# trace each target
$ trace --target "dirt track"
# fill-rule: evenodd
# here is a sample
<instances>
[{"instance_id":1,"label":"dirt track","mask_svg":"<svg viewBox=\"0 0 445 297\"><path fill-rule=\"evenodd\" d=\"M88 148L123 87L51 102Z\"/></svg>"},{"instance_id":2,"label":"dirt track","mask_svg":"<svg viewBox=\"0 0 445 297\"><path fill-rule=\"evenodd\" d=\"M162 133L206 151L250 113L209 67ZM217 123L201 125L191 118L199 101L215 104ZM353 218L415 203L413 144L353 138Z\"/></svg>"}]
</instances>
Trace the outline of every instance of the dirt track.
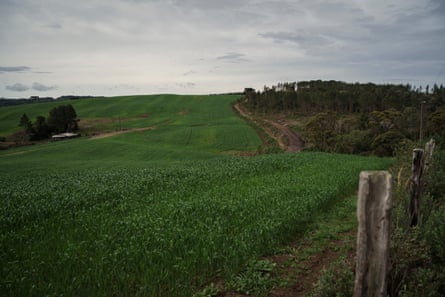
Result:
<instances>
[{"instance_id":1,"label":"dirt track","mask_svg":"<svg viewBox=\"0 0 445 297\"><path fill-rule=\"evenodd\" d=\"M270 129L261 124L261 128L272 138L279 144L281 148L287 152L299 152L303 150L305 144L300 135L292 130L284 124L284 125L272 120L268 119L260 119L263 121L272 126L279 131L279 135L277 135ZM237 103L233 106L240 114L242 116L246 118L251 121L255 121L255 119ZM283 136L288 141L283 141Z\"/></svg>"},{"instance_id":2,"label":"dirt track","mask_svg":"<svg viewBox=\"0 0 445 297\"><path fill-rule=\"evenodd\" d=\"M153 127L145 127L143 128L136 128L123 130L110 132L108 133L103 133L96 135L95 135L90 138L91 140L105 138L110 137L121 134L132 132L138 132L150 130L156 129Z\"/></svg>"}]
</instances>

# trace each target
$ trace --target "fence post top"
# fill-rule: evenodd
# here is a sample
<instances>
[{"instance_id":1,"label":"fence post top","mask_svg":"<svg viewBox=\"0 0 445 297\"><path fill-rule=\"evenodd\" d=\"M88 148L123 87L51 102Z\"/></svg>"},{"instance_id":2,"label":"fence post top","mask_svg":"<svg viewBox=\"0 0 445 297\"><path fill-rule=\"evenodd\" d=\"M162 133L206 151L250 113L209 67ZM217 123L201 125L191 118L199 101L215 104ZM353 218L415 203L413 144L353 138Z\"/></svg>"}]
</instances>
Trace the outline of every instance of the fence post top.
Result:
<instances>
[{"instance_id":1,"label":"fence post top","mask_svg":"<svg viewBox=\"0 0 445 297\"><path fill-rule=\"evenodd\" d=\"M380 176L391 177L391 173L390 175L389 171L379 170L381 171L361 171L360 174L360 178L367 178L371 176Z\"/></svg>"}]
</instances>

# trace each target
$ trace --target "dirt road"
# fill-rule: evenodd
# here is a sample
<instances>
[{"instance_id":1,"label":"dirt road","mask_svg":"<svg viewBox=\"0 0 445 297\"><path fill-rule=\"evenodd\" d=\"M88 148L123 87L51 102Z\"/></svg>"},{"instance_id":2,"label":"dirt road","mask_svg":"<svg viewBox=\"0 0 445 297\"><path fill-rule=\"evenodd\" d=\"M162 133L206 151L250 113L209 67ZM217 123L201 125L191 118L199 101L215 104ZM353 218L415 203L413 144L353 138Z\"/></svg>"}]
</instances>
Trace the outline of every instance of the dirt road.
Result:
<instances>
[{"instance_id":1,"label":"dirt road","mask_svg":"<svg viewBox=\"0 0 445 297\"><path fill-rule=\"evenodd\" d=\"M286 124L282 124L270 119L262 118L260 120L274 127L278 131L279 131L278 135L273 131L267 127L260 123L261 128L272 138L279 144L281 148L287 152L299 152L303 150L305 144L300 135L289 128ZM243 117L250 121L257 122L254 117L250 115L250 113L243 109L239 103L238 103L233 106L239 113ZM282 141L284 137L287 140Z\"/></svg>"},{"instance_id":2,"label":"dirt road","mask_svg":"<svg viewBox=\"0 0 445 297\"><path fill-rule=\"evenodd\" d=\"M105 138L110 137L121 134L132 132L140 132L144 131L151 130L155 129L155 127L146 127L142 128L137 128L122 130L105 133L103 133L90 137L91 140Z\"/></svg>"}]
</instances>

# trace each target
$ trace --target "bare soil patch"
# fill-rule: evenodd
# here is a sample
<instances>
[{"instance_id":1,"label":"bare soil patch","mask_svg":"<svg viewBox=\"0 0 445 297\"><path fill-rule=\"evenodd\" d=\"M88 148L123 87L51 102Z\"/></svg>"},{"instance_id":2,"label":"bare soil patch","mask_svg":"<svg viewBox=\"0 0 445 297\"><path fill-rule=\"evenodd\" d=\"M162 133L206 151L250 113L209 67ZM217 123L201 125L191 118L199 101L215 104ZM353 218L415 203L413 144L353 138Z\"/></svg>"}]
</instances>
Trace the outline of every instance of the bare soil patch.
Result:
<instances>
[{"instance_id":1,"label":"bare soil patch","mask_svg":"<svg viewBox=\"0 0 445 297\"><path fill-rule=\"evenodd\" d=\"M189 110L187 109L180 111L178 114L182 116L187 115L189 112Z\"/></svg>"},{"instance_id":2,"label":"bare soil patch","mask_svg":"<svg viewBox=\"0 0 445 297\"><path fill-rule=\"evenodd\" d=\"M291 130L287 125L283 125L277 122L270 120L264 120L273 126L280 131L281 136L285 138L288 141L285 143L281 140L280 146L284 147L286 152L299 152L303 150L305 144L300 135L297 133Z\"/></svg>"},{"instance_id":3,"label":"bare soil patch","mask_svg":"<svg viewBox=\"0 0 445 297\"><path fill-rule=\"evenodd\" d=\"M345 255L345 250L349 250L346 255L349 259L353 259L355 254L355 239L356 229L343 233L338 233L338 239L331 240L323 247L318 250L312 250L316 244L310 240L302 241L297 241L287 247L287 252L273 255L262 258L274 262L277 266L274 277L279 280L284 281L284 285L279 283L273 287L270 291L260 296L275 297L302 297L306 296L314 290L314 286L323 274L325 270L329 269L334 262L340 257ZM218 295L220 297L233 297L238 296L252 297L255 295L246 295L231 291L224 291L224 285L222 281L217 285L221 290ZM315 236L316 230L309 237Z\"/></svg>"},{"instance_id":4,"label":"bare soil patch","mask_svg":"<svg viewBox=\"0 0 445 297\"><path fill-rule=\"evenodd\" d=\"M155 129L155 127L146 127L142 128L137 128L122 130L114 131L112 132L102 133L95 135L90 138L91 140L98 139L106 138L122 134L132 132L141 132Z\"/></svg>"}]
</instances>

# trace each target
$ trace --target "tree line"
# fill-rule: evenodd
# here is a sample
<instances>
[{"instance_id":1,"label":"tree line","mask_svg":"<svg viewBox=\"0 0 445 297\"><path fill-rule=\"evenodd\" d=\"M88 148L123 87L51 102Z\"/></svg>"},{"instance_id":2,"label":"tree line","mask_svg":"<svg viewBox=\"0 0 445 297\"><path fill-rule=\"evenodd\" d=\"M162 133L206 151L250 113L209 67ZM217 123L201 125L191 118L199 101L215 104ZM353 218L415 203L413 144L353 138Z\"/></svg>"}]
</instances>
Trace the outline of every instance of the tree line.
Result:
<instances>
[{"instance_id":1,"label":"tree line","mask_svg":"<svg viewBox=\"0 0 445 297\"><path fill-rule=\"evenodd\" d=\"M321 112L326 111L359 113L376 111L380 111L393 108L398 110L408 107L418 107L421 100L429 100L430 106L441 106L445 105L445 88L441 85L434 84L432 88L427 85L424 90L421 86L417 88L408 84L406 85L394 85L390 84L380 85L369 83L364 84L360 83L349 83L332 80L328 81L315 80L309 81L279 83L275 86L269 87L265 86L262 91L257 91L251 87L244 90L244 97L248 106L252 109L263 112L295 111L306 112Z\"/></svg>"},{"instance_id":2,"label":"tree line","mask_svg":"<svg viewBox=\"0 0 445 297\"><path fill-rule=\"evenodd\" d=\"M389 156L393 155L398 144L405 140L417 141L421 135L435 137L439 144L445 144L445 88L436 84L431 88L414 87L410 85L378 85L370 83L365 84L315 80L289 83L280 83L276 86L264 87L264 91L256 91L250 88L245 89L242 103L251 110L262 113L303 113L311 116L303 128L303 137L306 142L311 144L313 149L330 152L364 154L373 154L383 156Z\"/></svg>"},{"instance_id":3,"label":"tree line","mask_svg":"<svg viewBox=\"0 0 445 297\"><path fill-rule=\"evenodd\" d=\"M19 126L23 128L26 135L28 136L29 140L40 140L45 139L55 133L72 132L78 131L79 128L78 125L77 113L71 104L66 105L61 105L54 108L50 110L47 120L44 116L38 115L33 123L26 114L22 115L19 122Z\"/></svg>"}]
</instances>

